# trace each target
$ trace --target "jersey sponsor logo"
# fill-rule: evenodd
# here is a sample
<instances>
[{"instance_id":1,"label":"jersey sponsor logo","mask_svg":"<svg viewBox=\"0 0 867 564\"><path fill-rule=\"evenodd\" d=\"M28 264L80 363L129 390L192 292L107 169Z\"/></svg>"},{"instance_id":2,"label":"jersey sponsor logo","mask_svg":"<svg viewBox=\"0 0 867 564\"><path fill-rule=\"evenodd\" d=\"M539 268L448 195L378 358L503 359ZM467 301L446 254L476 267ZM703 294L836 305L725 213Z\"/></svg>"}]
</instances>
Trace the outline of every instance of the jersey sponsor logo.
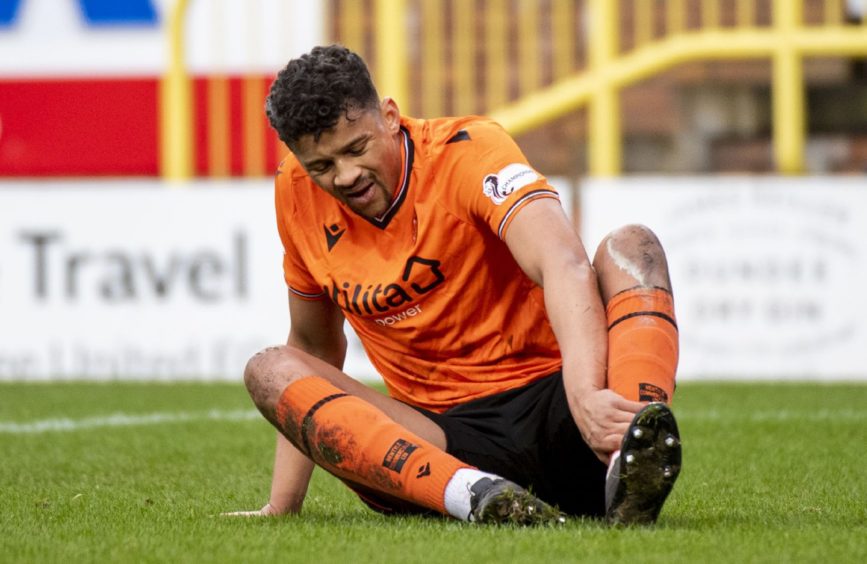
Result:
<instances>
[{"instance_id":1,"label":"jersey sponsor logo","mask_svg":"<svg viewBox=\"0 0 867 564\"><path fill-rule=\"evenodd\" d=\"M325 291L337 305L350 314L365 316L380 316L413 301L442 284L446 277L440 269L440 261L416 256L411 256L406 262L400 282L386 283L355 283L335 281L332 287L324 286Z\"/></svg>"},{"instance_id":2,"label":"jersey sponsor logo","mask_svg":"<svg viewBox=\"0 0 867 564\"><path fill-rule=\"evenodd\" d=\"M513 163L505 167L495 174L489 174L483 180L483 192L487 196L497 205L502 204L510 194L536 181L539 177L538 173L526 164L518 163Z\"/></svg>"},{"instance_id":3,"label":"jersey sponsor logo","mask_svg":"<svg viewBox=\"0 0 867 564\"><path fill-rule=\"evenodd\" d=\"M422 309L420 304L416 304L415 306L411 307L392 315L376 319L375 322L381 326L390 326L403 321L410 317L413 317L421 313Z\"/></svg>"},{"instance_id":4,"label":"jersey sponsor logo","mask_svg":"<svg viewBox=\"0 0 867 564\"><path fill-rule=\"evenodd\" d=\"M345 228L341 230L337 224L333 224L329 227L323 226L325 234L327 245L329 253L337 243L341 237L342 237L346 230Z\"/></svg>"}]
</instances>

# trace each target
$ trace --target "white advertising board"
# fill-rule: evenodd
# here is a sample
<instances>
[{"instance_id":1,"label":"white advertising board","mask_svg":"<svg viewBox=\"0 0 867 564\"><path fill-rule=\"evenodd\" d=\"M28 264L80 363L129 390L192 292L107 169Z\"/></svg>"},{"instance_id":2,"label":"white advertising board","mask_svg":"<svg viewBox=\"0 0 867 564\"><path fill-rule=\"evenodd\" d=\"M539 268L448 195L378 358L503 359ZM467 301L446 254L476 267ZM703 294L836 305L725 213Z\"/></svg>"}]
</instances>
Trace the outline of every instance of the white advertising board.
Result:
<instances>
[{"instance_id":1,"label":"white advertising board","mask_svg":"<svg viewBox=\"0 0 867 564\"><path fill-rule=\"evenodd\" d=\"M0 11L0 77L40 77L160 75L165 72L169 59L169 19L179 0L142 0L118 2L106 0L15 0ZM275 73L289 61L324 40L324 3L320 0L227 0L215 1L195 0L188 2L183 35L186 65L192 73Z\"/></svg>"},{"instance_id":2,"label":"white advertising board","mask_svg":"<svg viewBox=\"0 0 867 564\"><path fill-rule=\"evenodd\" d=\"M25 182L0 184L0 380L83 379L240 379L247 359L263 347L284 342L288 333L287 291L282 276L282 252L274 220L272 183L268 180L195 183L172 189L156 181ZM347 325L350 343L345 370L360 379L377 379L358 342Z\"/></svg>"},{"instance_id":3,"label":"white advertising board","mask_svg":"<svg viewBox=\"0 0 867 564\"><path fill-rule=\"evenodd\" d=\"M867 178L702 178L634 178L584 181L581 190L581 222L584 241L591 253L607 232L626 223L642 223L654 229L668 254L681 338L680 378L867 379L867 295L862 288L867 276Z\"/></svg>"},{"instance_id":4,"label":"white advertising board","mask_svg":"<svg viewBox=\"0 0 867 564\"><path fill-rule=\"evenodd\" d=\"M0 380L84 379L240 379L246 359L261 348L284 341L288 330L286 291L281 272L281 250L274 223L271 181L201 182L170 189L158 181L91 181L83 182L7 182L0 185ZM867 275L867 179L637 178L584 182L580 193L582 234L591 254L606 232L626 223L644 223L658 234L668 253L681 333L680 378L867 379L867 295L859 287ZM378 379L348 325L350 343L345 370L360 379Z\"/></svg>"}]
</instances>

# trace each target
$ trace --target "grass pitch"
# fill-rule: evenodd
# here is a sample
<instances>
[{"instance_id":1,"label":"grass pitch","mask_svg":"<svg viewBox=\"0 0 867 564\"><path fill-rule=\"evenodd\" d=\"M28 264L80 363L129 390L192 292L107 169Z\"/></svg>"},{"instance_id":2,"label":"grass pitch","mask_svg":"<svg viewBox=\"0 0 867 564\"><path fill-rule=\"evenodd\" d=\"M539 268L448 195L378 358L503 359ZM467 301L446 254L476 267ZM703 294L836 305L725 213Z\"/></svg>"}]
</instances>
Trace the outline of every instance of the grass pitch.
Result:
<instances>
[{"instance_id":1,"label":"grass pitch","mask_svg":"<svg viewBox=\"0 0 867 564\"><path fill-rule=\"evenodd\" d=\"M657 524L654 528L611 529L595 521L573 520L557 530L474 526L444 519L383 517L366 509L341 483L317 469L301 516L247 519L219 517L221 511L259 508L268 498L274 432L257 416L240 384L105 384L0 384L0 562L440 562L713 562L863 562L867 554L867 385L685 383L679 386L675 406L684 443L684 470Z\"/></svg>"}]
</instances>

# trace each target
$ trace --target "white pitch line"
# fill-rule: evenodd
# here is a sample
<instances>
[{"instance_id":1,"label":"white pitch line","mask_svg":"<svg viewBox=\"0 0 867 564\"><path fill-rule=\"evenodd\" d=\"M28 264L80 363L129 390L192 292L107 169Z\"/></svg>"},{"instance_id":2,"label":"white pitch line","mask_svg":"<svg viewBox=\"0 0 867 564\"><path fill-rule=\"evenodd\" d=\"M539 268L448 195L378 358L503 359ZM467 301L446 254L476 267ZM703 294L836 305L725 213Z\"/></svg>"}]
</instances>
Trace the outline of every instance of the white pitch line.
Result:
<instances>
[{"instance_id":1,"label":"white pitch line","mask_svg":"<svg viewBox=\"0 0 867 564\"><path fill-rule=\"evenodd\" d=\"M225 410L213 409L205 412L160 412L141 414L113 413L109 415L76 419L64 418L46 419L27 422L6 422L0 421L0 434L38 434L50 432L73 432L81 430L110 427L145 426L172 423L181 423L211 420L218 421L243 421L259 419L263 416L256 410Z\"/></svg>"},{"instance_id":2,"label":"white pitch line","mask_svg":"<svg viewBox=\"0 0 867 564\"><path fill-rule=\"evenodd\" d=\"M675 405L674 412L678 420L702 422L707 421L726 421L737 422L741 421L754 423L769 422L797 422L862 421L867 420L867 410L845 409L820 409L808 411L790 410L785 409L753 412L745 416L738 413L721 411L713 408L703 411L692 410L679 413Z\"/></svg>"},{"instance_id":3,"label":"white pitch line","mask_svg":"<svg viewBox=\"0 0 867 564\"><path fill-rule=\"evenodd\" d=\"M214 409L204 412L158 412L143 414L114 413L106 416L90 417L80 419L60 418L39 420L27 422L0 422L0 434L22 435L55 432L74 432L82 430L111 427L145 426L203 421L245 421L256 420L262 417L257 410L225 410ZM745 416L736 413L717 410L712 408L705 411L691 411L678 412L675 407L675 413L679 422L729 421L734 423L745 422L755 423L766 422L818 422L841 421L847 422L867 420L867 410L843 409L839 410L823 409L811 411L778 410L753 412Z\"/></svg>"}]
</instances>

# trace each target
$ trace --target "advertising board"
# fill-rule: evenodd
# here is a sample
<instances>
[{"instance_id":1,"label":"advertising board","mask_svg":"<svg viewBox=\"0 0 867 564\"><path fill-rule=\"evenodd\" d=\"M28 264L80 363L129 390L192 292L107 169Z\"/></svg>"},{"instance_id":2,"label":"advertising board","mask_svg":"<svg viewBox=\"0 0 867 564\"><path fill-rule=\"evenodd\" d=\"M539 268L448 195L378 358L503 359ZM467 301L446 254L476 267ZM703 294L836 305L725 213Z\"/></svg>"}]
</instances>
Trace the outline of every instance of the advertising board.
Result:
<instances>
[{"instance_id":1,"label":"advertising board","mask_svg":"<svg viewBox=\"0 0 867 564\"><path fill-rule=\"evenodd\" d=\"M667 251L681 336L680 378L867 379L867 297L862 288L867 272L867 180L860 178L701 178L631 178L585 181L581 189L581 229L588 248L593 249L607 232L626 223L641 223L653 228Z\"/></svg>"},{"instance_id":2,"label":"advertising board","mask_svg":"<svg viewBox=\"0 0 867 564\"><path fill-rule=\"evenodd\" d=\"M282 252L274 221L272 181L268 180L224 183L209 181L172 189L156 181L115 181L6 183L0 190L0 380L82 379L240 379L247 359L266 346L285 343L288 330L287 290L282 275ZM356 338L352 335L345 370L362 379L375 377Z\"/></svg>"},{"instance_id":3,"label":"advertising board","mask_svg":"<svg viewBox=\"0 0 867 564\"><path fill-rule=\"evenodd\" d=\"M158 181L91 180L5 183L0 188L0 380L89 379L240 379L246 360L259 349L284 342L289 326L281 267L282 252L274 223L271 181L201 181L173 189ZM607 232L626 223L643 223L654 229L668 253L681 341L680 379L864 379L867 354L867 297L859 285L867 276L867 186L865 179L631 178L615 180L584 180L580 192L581 232L590 255ZM348 324L347 373L362 379L378 379ZM568 207L568 186L561 186Z\"/></svg>"}]
</instances>

